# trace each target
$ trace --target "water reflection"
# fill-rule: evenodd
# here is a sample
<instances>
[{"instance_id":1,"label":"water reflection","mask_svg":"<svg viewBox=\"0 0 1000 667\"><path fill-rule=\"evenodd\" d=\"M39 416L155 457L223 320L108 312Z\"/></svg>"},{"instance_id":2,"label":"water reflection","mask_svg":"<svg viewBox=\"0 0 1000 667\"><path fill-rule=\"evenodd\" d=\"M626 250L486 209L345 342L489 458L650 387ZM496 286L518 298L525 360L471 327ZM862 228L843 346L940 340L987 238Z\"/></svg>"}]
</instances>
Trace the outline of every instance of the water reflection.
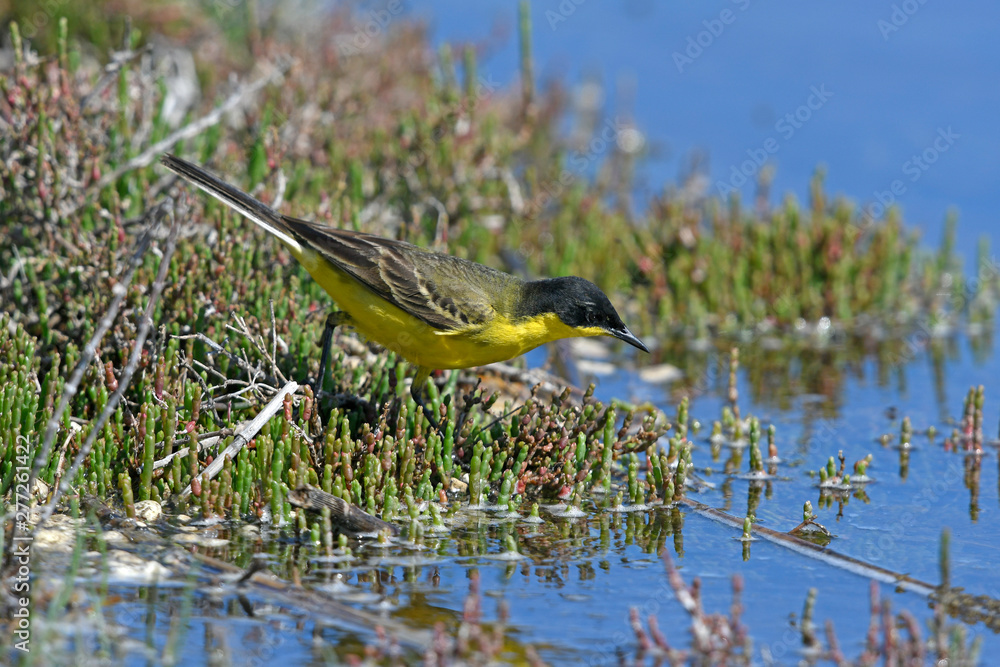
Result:
<instances>
[{"instance_id":1,"label":"water reflection","mask_svg":"<svg viewBox=\"0 0 1000 667\"><path fill-rule=\"evenodd\" d=\"M974 336L954 335L932 339L903 336L882 340L853 336L818 345L815 341L764 338L748 342L716 340L709 346L692 346L689 340L666 340L657 354L657 361L673 364L683 372L683 379L672 385L666 402L673 404L682 396L724 395L728 380L728 352L733 347L740 349L740 367L749 391L748 398L757 406L789 412L803 406L811 419L831 419L840 417L843 406L843 394L848 382L867 383L906 396L912 391L906 376L913 373L913 362L925 358L932 371L932 387L940 421L949 418L948 364L962 361L963 345L967 345L972 364L981 365L991 360L994 347L992 328L985 328Z\"/></svg>"}]
</instances>

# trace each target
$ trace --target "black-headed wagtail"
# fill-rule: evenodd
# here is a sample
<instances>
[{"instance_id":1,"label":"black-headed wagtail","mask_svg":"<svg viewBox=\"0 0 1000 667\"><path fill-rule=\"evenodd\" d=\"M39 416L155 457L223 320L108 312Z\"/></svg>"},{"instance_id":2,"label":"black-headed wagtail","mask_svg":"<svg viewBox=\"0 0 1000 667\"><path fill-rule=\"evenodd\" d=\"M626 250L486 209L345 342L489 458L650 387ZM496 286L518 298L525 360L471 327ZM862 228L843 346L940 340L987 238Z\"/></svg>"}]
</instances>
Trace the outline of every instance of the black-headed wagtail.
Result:
<instances>
[{"instance_id":1,"label":"black-headed wagtail","mask_svg":"<svg viewBox=\"0 0 1000 667\"><path fill-rule=\"evenodd\" d=\"M163 155L162 164L280 239L295 257L334 300L340 310L326 318L318 386L323 384L333 329L338 325L352 325L358 332L419 367L410 389L413 397L422 407L421 390L432 370L474 367L514 358L542 344L561 338L604 335L614 337L648 353L646 346L630 332L606 296L595 284L576 276L527 281L474 262L444 254L432 252L405 242L327 226L282 215L244 192L224 182L198 166L171 155Z\"/></svg>"}]
</instances>

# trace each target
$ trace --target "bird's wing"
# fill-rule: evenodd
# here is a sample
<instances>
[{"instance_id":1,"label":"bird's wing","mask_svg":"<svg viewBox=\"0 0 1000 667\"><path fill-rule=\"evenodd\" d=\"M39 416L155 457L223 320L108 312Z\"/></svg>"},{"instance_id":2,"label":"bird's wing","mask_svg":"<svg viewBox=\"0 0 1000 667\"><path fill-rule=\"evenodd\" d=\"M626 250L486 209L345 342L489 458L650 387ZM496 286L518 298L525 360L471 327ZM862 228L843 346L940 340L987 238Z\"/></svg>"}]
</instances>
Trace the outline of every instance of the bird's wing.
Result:
<instances>
[{"instance_id":1,"label":"bird's wing","mask_svg":"<svg viewBox=\"0 0 1000 667\"><path fill-rule=\"evenodd\" d=\"M293 233L334 265L349 274L382 298L433 327L447 332L481 326L493 318L495 311L486 283L499 281L497 277L510 278L504 274L455 257L431 252L408 243L362 233L325 227L303 220L282 216L284 222Z\"/></svg>"}]
</instances>

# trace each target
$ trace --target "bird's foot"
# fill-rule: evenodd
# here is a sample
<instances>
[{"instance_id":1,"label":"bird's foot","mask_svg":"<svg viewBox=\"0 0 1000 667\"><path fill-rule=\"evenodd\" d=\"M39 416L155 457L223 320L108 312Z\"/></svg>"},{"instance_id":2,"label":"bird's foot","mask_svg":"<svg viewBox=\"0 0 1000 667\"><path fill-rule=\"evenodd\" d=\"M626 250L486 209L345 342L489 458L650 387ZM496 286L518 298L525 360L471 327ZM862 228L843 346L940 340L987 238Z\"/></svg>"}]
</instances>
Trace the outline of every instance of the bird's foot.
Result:
<instances>
[{"instance_id":1,"label":"bird's foot","mask_svg":"<svg viewBox=\"0 0 1000 667\"><path fill-rule=\"evenodd\" d=\"M411 395L416 405L426 419L434 429L440 431L442 430L439 416L435 414L432 406L428 403L421 390L414 391L411 386Z\"/></svg>"},{"instance_id":2,"label":"bird's foot","mask_svg":"<svg viewBox=\"0 0 1000 667\"><path fill-rule=\"evenodd\" d=\"M320 343L322 348L320 366L318 376L315 380L307 379L306 382L313 390L314 395L318 397L322 390L327 371L331 350L333 336L335 328L340 325L349 324L350 318L346 312L340 311L328 313Z\"/></svg>"}]
</instances>

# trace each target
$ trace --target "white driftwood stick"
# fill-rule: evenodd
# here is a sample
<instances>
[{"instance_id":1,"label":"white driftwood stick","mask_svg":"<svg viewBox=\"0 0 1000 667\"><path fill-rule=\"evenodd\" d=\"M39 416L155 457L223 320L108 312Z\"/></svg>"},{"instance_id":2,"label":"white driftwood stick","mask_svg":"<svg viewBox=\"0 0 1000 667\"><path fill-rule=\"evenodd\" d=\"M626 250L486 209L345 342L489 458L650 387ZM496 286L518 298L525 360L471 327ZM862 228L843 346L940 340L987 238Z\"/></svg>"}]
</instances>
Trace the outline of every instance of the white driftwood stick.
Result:
<instances>
[{"instance_id":1,"label":"white driftwood stick","mask_svg":"<svg viewBox=\"0 0 1000 667\"><path fill-rule=\"evenodd\" d=\"M300 384L294 381L289 381L251 422L235 436L233 441L213 461L199 476L199 479L207 473L209 481L222 470L226 458L234 459L236 455L282 407L285 395L296 392ZM179 495L180 500L188 497L191 493L190 483Z\"/></svg>"}]
</instances>

